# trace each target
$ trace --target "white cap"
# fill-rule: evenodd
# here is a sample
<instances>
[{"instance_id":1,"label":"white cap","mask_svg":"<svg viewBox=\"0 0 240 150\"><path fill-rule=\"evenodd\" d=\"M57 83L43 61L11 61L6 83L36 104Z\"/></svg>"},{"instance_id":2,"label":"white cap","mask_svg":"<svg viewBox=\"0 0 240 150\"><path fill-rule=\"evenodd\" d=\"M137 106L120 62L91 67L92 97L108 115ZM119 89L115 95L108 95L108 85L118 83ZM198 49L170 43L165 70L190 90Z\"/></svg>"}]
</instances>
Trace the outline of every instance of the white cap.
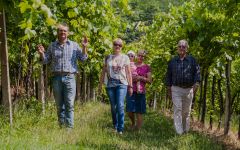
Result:
<instances>
[{"instance_id":1,"label":"white cap","mask_svg":"<svg viewBox=\"0 0 240 150\"><path fill-rule=\"evenodd\" d=\"M136 54L131 50L127 52L127 55L131 54L134 55Z\"/></svg>"}]
</instances>

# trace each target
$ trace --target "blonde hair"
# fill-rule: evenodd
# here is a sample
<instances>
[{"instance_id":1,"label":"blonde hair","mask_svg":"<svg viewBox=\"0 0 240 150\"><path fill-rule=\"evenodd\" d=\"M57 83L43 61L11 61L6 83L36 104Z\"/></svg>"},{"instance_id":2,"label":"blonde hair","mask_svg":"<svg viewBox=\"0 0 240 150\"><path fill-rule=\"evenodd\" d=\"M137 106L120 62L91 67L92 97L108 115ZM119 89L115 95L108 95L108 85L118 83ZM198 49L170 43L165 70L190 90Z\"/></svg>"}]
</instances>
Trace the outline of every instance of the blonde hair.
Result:
<instances>
[{"instance_id":1,"label":"blonde hair","mask_svg":"<svg viewBox=\"0 0 240 150\"><path fill-rule=\"evenodd\" d=\"M140 54L144 56L148 53L147 52L146 50L138 50L138 54L137 52L138 56Z\"/></svg>"},{"instance_id":2,"label":"blonde hair","mask_svg":"<svg viewBox=\"0 0 240 150\"><path fill-rule=\"evenodd\" d=\"M113 40L113 43L118 42L116 41L121 42L122 46L123 44L123 40L119 38L117 38Z\"/></svg>"}]
</instances>

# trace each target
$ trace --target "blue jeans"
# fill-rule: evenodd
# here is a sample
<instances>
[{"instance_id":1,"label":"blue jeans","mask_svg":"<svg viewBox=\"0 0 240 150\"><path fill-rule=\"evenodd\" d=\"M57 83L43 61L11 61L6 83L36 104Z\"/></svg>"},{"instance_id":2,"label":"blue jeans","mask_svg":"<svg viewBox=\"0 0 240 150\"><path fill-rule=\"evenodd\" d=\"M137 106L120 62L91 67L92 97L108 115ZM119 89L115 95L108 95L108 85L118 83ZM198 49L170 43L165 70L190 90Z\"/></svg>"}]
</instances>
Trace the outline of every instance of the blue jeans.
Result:
<instances>
[{"instance_id":1,"label":"blue jeans","mask_svg":"<svg viewBox=\"0 0 240 150\"><path fill-rule=\"evenodd\" d=\"M124 100L126 96L127 90L127 85L120 84L115 87L108 87L106 88L108 96L110 100L111 107L111 111L112 117L113 125L118 132L119 132L123 131L124 125Z\"/></svg>"},{"instance_id":2,"label":"blue jeans","mask_svg":"<svg viewBox=\"0 0 240 150\"><path fill-rule=\"evenodd\" d=\"M58 121L59 121L60 126L66 125L67 127L72 128L73 128L74 122L74 101L76 93L76 82L74 73L69 75L63 76L59 75L53 77L53 92L57 108Z\"/></svg>"}]
</instances>

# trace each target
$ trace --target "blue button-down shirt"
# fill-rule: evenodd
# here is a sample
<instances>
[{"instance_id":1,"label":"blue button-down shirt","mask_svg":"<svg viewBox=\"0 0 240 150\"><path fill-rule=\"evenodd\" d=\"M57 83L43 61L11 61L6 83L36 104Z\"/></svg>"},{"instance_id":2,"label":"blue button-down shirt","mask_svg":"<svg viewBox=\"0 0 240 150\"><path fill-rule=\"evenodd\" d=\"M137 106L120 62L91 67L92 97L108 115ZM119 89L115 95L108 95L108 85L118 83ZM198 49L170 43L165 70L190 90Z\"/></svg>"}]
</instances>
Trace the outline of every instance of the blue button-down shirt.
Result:
<instances>
[{"instance_id":1,"label":"blue button-down shirt","mask_svg":"<svg viewBox=\"0 0 240 150\"><path fill-rule=\"evenodd\" d=\"M197 82L200 82L200 68L196 61L192 56L188 55L182 60L181 60L179 56L174 57L169 63L168 66L166 81L166 85L168 86L172 86L172 85L176 86L189 87L193 85Z\"/></svg>"},{"instance_id":2,"label":"blue button-down shirt","mask_svg":"<svg viewBox=\"0 0 240 150\"><path fill-rule=\"evenodd\" d=\"M59 41L52 42L49 46L46 53L44 55L43 60L43 64L51 63L51 71L54 72L64 72L75 73L78 71L77 66L77 59L83 61L87 59L87 55L83 55L82 50L77 43L69 40L67 40L67 42L63 45L60 44Z\"/></svg>"}]
</instances>

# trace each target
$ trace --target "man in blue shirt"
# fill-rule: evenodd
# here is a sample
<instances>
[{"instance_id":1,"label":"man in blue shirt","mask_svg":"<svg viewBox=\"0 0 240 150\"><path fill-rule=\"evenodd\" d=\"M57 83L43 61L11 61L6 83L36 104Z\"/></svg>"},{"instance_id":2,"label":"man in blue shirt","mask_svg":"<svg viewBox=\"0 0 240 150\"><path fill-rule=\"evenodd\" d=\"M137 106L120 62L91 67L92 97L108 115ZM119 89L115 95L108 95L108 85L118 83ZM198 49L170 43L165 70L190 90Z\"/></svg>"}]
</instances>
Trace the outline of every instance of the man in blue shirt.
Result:
<instances>
[{"instance_id":1,"label":"man in blue shirt","mask_svg":"<svg viewBox=\"0 0 240 150\"><path fill-rule=\"evenodd\" d=\"M40 43L37 47L39 53L43 64L51 63L51 69L53 76L53 92L55 100L57 107L57 114L60 127L65 126L68 128L73 128L74 122L74 101L76 93L76 84L75 75L78 71L77 66L77 60L83 61L87 59L87 47L88 41L85 36L82 42L82 50L77 43L68 39L69 31L69 27L65 24L59 24L57 28L57 40L51 43L48 48L46 52L44 48Z\"/></svg>"},{"instance_id":2,"label":"man in blue shirt","mask_svg":"<svg viewBox=\"0 0 240 150\"><path fill-rule=\"evenodd\" d=\"M188 43L186 40L180 40L178 44L178 56L177 56L170 60L167 71L166 84L167 86L168 96L172 99L174 107L174 124L176 131L178 134L182 134L188 132L190 125L190 114L192 102L193 97L197 90L199 85L200 79L200 68L196 61L194 57L187 55Z\"/></svg>"}]
</instances>

